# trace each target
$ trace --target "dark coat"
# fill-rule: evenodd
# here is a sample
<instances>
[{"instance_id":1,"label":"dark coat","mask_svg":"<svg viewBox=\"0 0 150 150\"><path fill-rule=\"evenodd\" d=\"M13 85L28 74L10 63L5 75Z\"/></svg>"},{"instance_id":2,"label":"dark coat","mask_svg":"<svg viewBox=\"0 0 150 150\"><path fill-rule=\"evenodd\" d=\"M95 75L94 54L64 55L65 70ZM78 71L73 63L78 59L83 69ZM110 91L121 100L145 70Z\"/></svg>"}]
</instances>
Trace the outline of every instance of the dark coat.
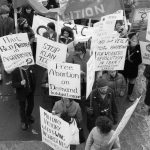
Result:
<instances>
[{"instance_id":1,"label":"dark coat","mask_svg":"<svg viewBox=\"0 0 150 150\"><path fill-rule=\"evenodd\" d=\"M25 71L21 69L23 74L23 76L26 81L26 86L21 85L22 78L21 75L19 68L16 68L12 73L12 85L15 89L16 87L16 95L17 99L21 99L27 96L32 93L34 93L35 89L35 74L33 69L31 68L33 67L29 67L26 71L25 73ZM28 80L27 78L28 76Z\"/></svg>"},{"instance_id":2,"label":"dark coat","mask_svg":"<svg viewBox=\"0 0 150 150\"><path fill-rule=\"evenodd\" d=\"M135 46L134 48L130 46L129 47L128 45L126 58L124 70L124 75L126 78L133 79L137 77L138 73L138 69L139 63L140 65L142 61L141 54L140 45ZM131 61L129 61L128 57L130 54L131 58L130 56Z\"/></svg>"},{"instance_id":3,"label":"dark coat","mask_svg":"<svg viewBox=\"0 0 150 150\"><path fill-rule=\"evenodd\" d=\"M88 98L86 104L89 108L91 102L93 110L93 114L91 115L88 114L87 119L87 125L89 121L91 128L95 126L95 122L97 117L103 115L104 115L110 118L114 123L115 124L117 123L118 119L118 112L114 96L113 90L110 88L108 88L105 98L103 100L98 89L94 89ZM105 113L102 111L107 110Z\"/></svg>"}]
</instances>

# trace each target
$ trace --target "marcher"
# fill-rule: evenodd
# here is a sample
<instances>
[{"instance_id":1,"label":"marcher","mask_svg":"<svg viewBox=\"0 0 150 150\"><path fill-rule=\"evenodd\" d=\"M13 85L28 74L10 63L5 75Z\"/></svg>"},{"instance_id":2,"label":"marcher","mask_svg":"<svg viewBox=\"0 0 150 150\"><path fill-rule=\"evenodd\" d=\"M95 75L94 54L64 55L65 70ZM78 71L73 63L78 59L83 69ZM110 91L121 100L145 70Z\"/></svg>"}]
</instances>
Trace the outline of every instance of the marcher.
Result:
<instances>
[{"instance_id":1,"label":"marcher","mask_svg":"<svg viewBox=\"0 0 150 150\"><path fill-rule=\"evenodd\" d=\"M124 77L121 73L117 73L119 72L115 70L113 71L108 71L108 73L103 74L102 77L103 78L107 80L108 82L108 86L112 89L113 89L115 97L121 97L125 95L126 89L126 82Z\"/></svg>"},{"instance_id":2,"label":"marcher","mask_svg":"<svg viewBox=\"0 0 150 150\"><path fill-rule=\"evenodd\" d=\"M43 35L44 37L49 39L53 41L56 41L57 39L57 33L55 31L55 24L52 22L51 22L47 24L47 31L43 33Z\"/></svg>"},{"instance_id":3,"label":"marcher","mask_svg":"<svg viewBox=\"0 0 150 150\"><path fill-rule=\"evenodd\" d=\"M115 99L113 91L109 86L108 88L108 81L105 79L102 78L98 80L96 84L97 88L93 90L85 103L86 103L87 109L87 127L89 131L96 125L94 124L98 116L106 116L110 118L113 122L113 124L117 124L118 118L118 110L117 108Z\"/></svg>"},{"instance_id":4,"label":"marcher","mask_svg":"<svg viewBox=\"0 0 150 150\"><path fill-rule=\"evenodd\" d=\"M71 54L69 56L66 61L66 62L75 64L79 64L81 67L81 96L85 96L86 92L86 67L87 69L86 65L90 57L90 55L88 51L86 51L84 44L85 43L79 43L75 45L75 51Z\"/></svg>"},{"instance_id":5,"label":"marcher","mask_svg":"<svg viewBox=\"0 0 150 150\"><path fill-rule=\"evenodd\" d=\"M59 37L59 42L61 43L68 44L73 41L74 41L74 35L72 29L69 27L66 26L61 29L61 33Z\"/></svg>"},{"instance_id":6,"label":"marcher","mask_svg":"<svg viewBox=\"0 0 150 150\"><path fill-rule=\"evenodd\" d=\"M96 123L95 123L96 125L92 130L89 135L86 142L85 149L86 150L119 150L121 149L119 139L119 137L117 137L113 144L111 142L109 145L109 141L112 136L114 132L112 129L113 125L113 123L108 117L104 116L101 116L96 119Z\"/></svg>"},{"instance_id":7,"label":"marcher","mask_svg":"<svg viewBox=\"0 0 150 150\"><path fill-rule=\"evenodd\" d=\"M33 56L35 59L36 49L34 49L33 44L35 40L35 36L34 32L31 27L31 25L30 27L26 19L21 17L21 18L18 19L18 27L19 31L17 32L23 33L27 33L31 47L33 55Z\"/></svg>"},{"instance_id":8,"label":"marcher","mask_svg":"<svg viewBox=\"0 0 150 150\"><path fill-rule=\"evenodd\" d=\"M141 52L139 43L138 38L136 34L137 33L133 33L129 35L129 45L127 49L127 51L125 63L124 69L123 73L125 78L127 78L128 82L128 95L129 101L133 102L135 99L133 95L132 96L134 85L135 85L135 81L138 74L138 69L139 63L140 65L142 61L141 56Z\"/></svg>"},{"instance_id":9,"label":"marcher","mask_svg":"<svg viewBox=\"0 0 150 150\"><path fill-rule=\"evenodd\" d=\"M19 68L16 68L12 73L12 85L15 89L16 87L16 97L19 103L19 107L21 122L21 129L23 130L27 130L29 126L30 123L34 123L34 119L32 115L32 113L34 106L34 100L35 82L35 74L33 69L32 68L32 67L27 66L23 66Z\"/></svg>"},{"instance_id":10,"label":"marcher","mask_svg":"<svg viewBox=\"0 0 150 150\"><path fill-rule=\"evenodd\" d=\"M79 104L72 99L66 98L61 98L61 100L57 101L54 106L52 111L54 115L55 114L59 116L63 119L66 121L69 120L67 121L71 122L71 120L66 116L70 116L69 117L76 120L78 128L81 128L82 115L80 106L79 105ZM71 150L75 150L76 149L76 145L71 145L70 148ZM66 117L68 118L67 120L63 118L67 118ZM64 114L68 114L66 115L64 117Z\"/></svg>"}]
</instances>

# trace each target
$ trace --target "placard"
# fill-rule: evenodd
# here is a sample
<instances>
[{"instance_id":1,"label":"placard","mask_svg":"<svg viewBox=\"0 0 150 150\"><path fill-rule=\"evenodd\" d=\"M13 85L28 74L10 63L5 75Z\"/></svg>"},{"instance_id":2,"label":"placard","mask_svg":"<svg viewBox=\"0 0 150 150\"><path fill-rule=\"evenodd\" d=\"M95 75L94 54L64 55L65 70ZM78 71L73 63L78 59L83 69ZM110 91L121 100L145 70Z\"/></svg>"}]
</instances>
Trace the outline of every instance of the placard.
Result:
<instances>
[{"instance_id":1,"label":"placard","mask_svg":"<svg viewBox=\"0 0 150 150\"><path fill-rule=\"evenodd\" d=\"M86 100L90 94L92 90L93 85L95 80L95 55L93 54L90 58L87 63L87 78L86 93Z\"/></svg>"},{"instance_id":2,"label":"placard","mask_svg":"<svg viewBox=\"0 0 150 150\"><path fill-rule=\"evenodd\" d=\"M109 142L109 143L113 143L113 142L119 135L123 130L131 117L131 116L133 113L135 109L141 98L142 97L138 98L137 98L133 105L130 106L126 111L123 117L115 131L112 136Z\"/></svg>"},{"instance_id":3,"label":"placard","mask_svg":"<svg viewBox=\"0 0 150 150\"><path fill-rule=\"evenodd\" d=\"M76 64L66 63L62 63L56 62L50 61L52 62L48 62L48 71L49 89L49 95L56 96L64 97L74 99L79 99L81 98L80 83L80 65Z\"/></svg>"},{"instance_id":4,"label":"placard","mask_svg":"<svg viewBox=\"0 0 150 150\"><path fill-rule=\"evenodd\" d=\"M0 38L0 54L2 59L3 65L4 63L4 68L6 72L10 72L14 70L15 68L20 67L26 65L33 65L34 63L34 61L31 49L30 43L28 38L27 33L18 33L20 34L15 34L4 36Z\"/></svg>"},{"instance_id":5,"label":"placard","mask_svg":"<svg viewBox=\"0 0 150 150\"><path fill-rule=\"evenodd\" d=\"M56 115L53 115L47 111L40 107L40 113L41 127L42 141L51 147L55 150L70 150L70 146L69 143L71 135L70 135L68 131L69 127L69 123L66 122L60 118Z\"/></svg>"},{"instance_id":6,"label":"placard","mask_svg":"<svg viewBox=\"0 0 150 150\"><path fill-rule=\"evenodd\" d=\"M140 41L141 54L142 58L142 63L145 64L150 65L150 42L146 42Z\"/></svg>"},{"instance_id":7,"label":"placard","mask_svg":"<svg viewBox=\"0 0 150 150\"><path fill-rule=\"evenodd\" d=\"M97 44L95 44L96 62L96 71L105 70L123 70L124 68L125 59L128 42L128 39L126 38L117 38L111 37L109 38L102 38L104 39L99 38Z\"/></svg>"},{"instance_id":8,"label":"placard","mask_svg":"<svg viewBox=\"0 0 150 150\"><path fill-rule=\"evenodd\" d=\"M67 45L56 42L53 41L48 39L41 36L37 36L37 43L36 60L36 64L37 64L45 68L47 68L47 64L49 60L50 61L65 62L66 61L67 47Z\"/></svg>"}]
</instances>

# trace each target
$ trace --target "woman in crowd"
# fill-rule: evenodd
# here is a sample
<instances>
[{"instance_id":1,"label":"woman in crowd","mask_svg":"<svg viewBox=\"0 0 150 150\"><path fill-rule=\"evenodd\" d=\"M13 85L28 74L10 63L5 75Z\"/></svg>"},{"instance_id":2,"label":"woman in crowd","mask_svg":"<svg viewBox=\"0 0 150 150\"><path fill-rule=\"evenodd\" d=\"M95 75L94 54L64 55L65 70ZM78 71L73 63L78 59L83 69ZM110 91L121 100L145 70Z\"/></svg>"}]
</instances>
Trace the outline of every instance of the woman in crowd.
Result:
<instances>
[{"instance_id":1,"label":"woman in crowd","mask_svg":"<svg viewBox=\"0 0 150 150\"><path fill-rule=\"evenodd\" d=\"M23 33L27 33L28 35L29 40L31 47L34 58L35 58L36 49L33 48L33 43L35 39L35 35L34 32L31 27L28 23L26 19L21 17L21 18L18 19L18 27L19 31L17 32Z\"/></svg>"},{"instance_id":2,"label":"woman in crowd","mask_svg":"<svg viewBox=\"0 0 150 150\"><path fill-rule=\"evenodd\" d=\"M72 29L69 27L66 26L61 29L61 33L59 37L59 42L61 43L68 44L73 41L74 41L74 35Z\"/></svg>"},{"instance_id":3,"label":"woman in crowd","mask_svg":"<svg viewBox=\"0 0 150 150\"><path fill-rule=\"evenodd\" d=\"M94 127L90 133L86 142L85 150L120 150L120 144L118 136L115 141L114 140L113 145L112 143L108 144L110 139L112 136L114 132L112 129L113 125L112 121L107 117L105 116L101 116L96 119L96 127Z\"/></svg>"},{"instance_id":4,"label":"woman in crowd","mask_svg":"<svg viewBox=\"0 0 150 150\"><path fill-rule=\"evenodd\" d=\"M43 33L43 35L44 37L49 39L53 41L56 41L57 39L57 34L55 30L55 24L52 22L51 22L47 24L47 31Z\"/></svg>"},{"instance_id":5,"label":"woman in crowd","mask_svg":"<svg viewBox=\"0 0 150 150\"><path fill-rule=\"evenodd\" d=\"M102 78L105 78L108 82L108 86L112 89L113 89L115 97L120 97L121 95L121 97L125 95L126 89L126 82L124 77L121 73L117 73L119 72L115 70L113 71L108 71L108 73L103 74Z\"/></svg>"},{"instance_id":6,"label":"woman in crowd","mask_svg":"<svg viewBox=\"0 0 150 150\"><path fill-rule=\"evenodd\" d=\"M90 55L88 51L86 51L84 44L85 43L79 43L75 45L75 50L72 54L68 55L70 56L68 57L66 62L75 64L79 64L81 67L81 96L85 96L86 92L86 66L88 59L89 61Z\"/></svg>"},{"instance_id":7,"label":"woman in crowd","mask_svg":"<svg viewBox=\"0 0 150 150\"><path fill-rule=\"evenodd\" d=\"M127 51L125 63L124 71L123 73L126 79L127 77L128 81L128 97L131 102L135 100L135 99L132 94L136 78L138 74L138 69L139 63L140 65L142 61L141 58L141 52L139 43L138 39L138 35L137 37L136 33L133 33L129 35L129 45L127 49Z\"/></svg>"},{"instance_id":8,"label":"woman in crowd","mask_svg":"<svg viewBox=\"0 0 150 150\"><path fill-rule=\"evenodd\" d=\"M34 12L34 11L30 5L28 5L22 8L22 12L21 17L22 17L26 19L29 26L32 27L33 20Z\"/></svg>"},{"instance_id":9,"label":"woman in crowd","mask_svg":"<svg viewBox=\"0 0 150 150\"><path fill-rule=\"evenodd\" d=\"M82 115L80 106L79 105L79 104L72 99L66 98L61 98L61 100L57 101L54 106L52 112L52 113L57 115L61 117L64 120L70 123L71 123L72 119L75 119L77 123L78 128L81 128ZM76 149L76 145L71 145L70 148L71 150L75 150Z\"/></svg>"}]
</instances>

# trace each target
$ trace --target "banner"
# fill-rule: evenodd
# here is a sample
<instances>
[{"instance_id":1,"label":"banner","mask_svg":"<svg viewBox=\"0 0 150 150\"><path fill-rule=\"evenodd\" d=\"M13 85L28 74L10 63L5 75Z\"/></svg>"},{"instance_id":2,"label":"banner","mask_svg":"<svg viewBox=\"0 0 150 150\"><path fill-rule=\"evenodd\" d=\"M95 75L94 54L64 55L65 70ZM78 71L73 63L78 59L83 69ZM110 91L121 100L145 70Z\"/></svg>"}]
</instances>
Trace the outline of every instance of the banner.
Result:
<instances>
[{"instance_id":1,"label":"banner","mask_svg":"<svg viewBox=\"0 0 150 150\"><path fill-rule=\"evenodd\" d=\"M56 96L64 97L74 99L79 99L81 98L80 83L80 65L68 63L62 63L51 61L52 62L48 62L48 71L49 89L49 95Z\"/></svg>"},{"instance_id":2,"label":"banner","mask_svg":"<svg viewBox=\"0 0 150 150\"><path fill-rule=\"evenodd\" d=\"M144 42L140 41L141 52L142 58L142 63L145 64L150 65L150 42Z\"/></svg>"},{"instance_id":3,"label":"banner","mask_svg":"<svg viewBox=\"0 0 150 150\"><path fill-rule=\"evenodd\" d=\"M6 72L10 72L14 70L15 68L20 67L26 65L33 65L34 63L34 61L31 49L29 40L27 34L28 33L18 33L20 34L15 34L4 36L0 38L0 54L2 59L3 65L4 63L4 68Z\"/></svg>"},{"instance_id":4,"label":"banner","mask_svg":"<svg viewBox=\"0 0 150 150\"><path fill-rule=\"evenodd\" d=\"M121 9L120 0L69 0L67 4L66 8L63 15L63 19L66 20L72 20L84 18L91 18L96 20L100 20L101 17L105 15L111 14Z\"/></svg>"},{"instance_id":5,"label":"banner","mask_svg":"<svg viewBox=\"0 0 150 150\"><path fill-rule=\"evenodd\" d=\"M95 79L95 55L93 54L90 58L87 63L87 78L86 93L86 100L90 94L92 90Z\"/></svg>"},{"instance_id":6,"label":"banner","mask_svg":"<svg viewBox=\"0 0 150 150\"><path fill-rule=\"evenodd\" d=\"M67 45L56 42L53 41L48 39L41 36L38 36L37 38L37 42L36 59L36 64L45 68L47 68L47 64L49 60L50 61L65 62L66 61L67 47Z\"/></svg>"},{"instance_id":7,"label":"banner","mask_svg":"<svg viewBox=\"0 0 150 150\"><path fill-rule=\"evenodd\" d=\"M131 30L146 30L147 28L148 16L148 12L150 12L150 8L145 8L147 7L143 8L138 8L134 10L132 19L132 23Z\"/></svg>"},{"instance_id":8,"label":"banner","mask_svg":"<svg viewBox=\"0 0 150 150\"><path fill-rule=\"evenodd\" d=\"M70 150L70 146L69 143L71 135L69 133L71 132L68 132L69 127L69 123L66 122L60 118L56 115L53 115L47 111L40 107L40 113L41 127L42 141L51 147L55 150Z\"/></svg>"},{"instance_id":9,"label":"banner","mask_svg":"<svg viewBox=\"0 0 150 150\"><path fill-rule=\"evenodd\" d=\"M46 30L47 26L47 25L49 22L53 22L54 23L56 28L57 28L58 23L59 25L57 32L58 36L61 32L61 29L66 26L70 27L72 30L74 34L75 40L78 41L87 41L91 36L93 30L92 29L94 28L90 27L81 25L79 25L69 22L65 22L61 21L57 22L55 20L44 17L38 15L34 15L32 28L35 34L39 34L37 33L38 31L41 36ZM43 25L44 27L44 28L42 27Z\"/></svg>"},{"instance_id":10,"label":"banner","mask_svg":"<svg viewBox=\"0 0 150 150\"><path fill-rule=\"evenodd\" d=\"M24 5L28 4L27 0L12 0L13 4L14 9L15 8L22 7Z\"/></svg>"},{"instance_id":11,"label":"banner","mask_svg":"<svg viewBox=\"0 0 150 150\"><path fill-rule=\"evenodd\" d=\"M125 59L128 42L128 39L126 38L115 38L111 37L109 38L103 38L102 40L100 37L95 45L96 61L96 71L105 70L123 70L124 68Z\"/></svg>"},{"instance_id":12,"label":"banner","mask_svg":"<svg viewBox=\"0 0 150 150\"><path fill-rule=\"evenodd\" d=\"M113 142L119 135L125 127L132 115L139 102L141 98L142 97L138 98L137 99L134 103L134 104L129 107L126 111L123 117L115 131L112 136L109 142L109 143L113 143Z\"/></svg>"}]
</instances>

